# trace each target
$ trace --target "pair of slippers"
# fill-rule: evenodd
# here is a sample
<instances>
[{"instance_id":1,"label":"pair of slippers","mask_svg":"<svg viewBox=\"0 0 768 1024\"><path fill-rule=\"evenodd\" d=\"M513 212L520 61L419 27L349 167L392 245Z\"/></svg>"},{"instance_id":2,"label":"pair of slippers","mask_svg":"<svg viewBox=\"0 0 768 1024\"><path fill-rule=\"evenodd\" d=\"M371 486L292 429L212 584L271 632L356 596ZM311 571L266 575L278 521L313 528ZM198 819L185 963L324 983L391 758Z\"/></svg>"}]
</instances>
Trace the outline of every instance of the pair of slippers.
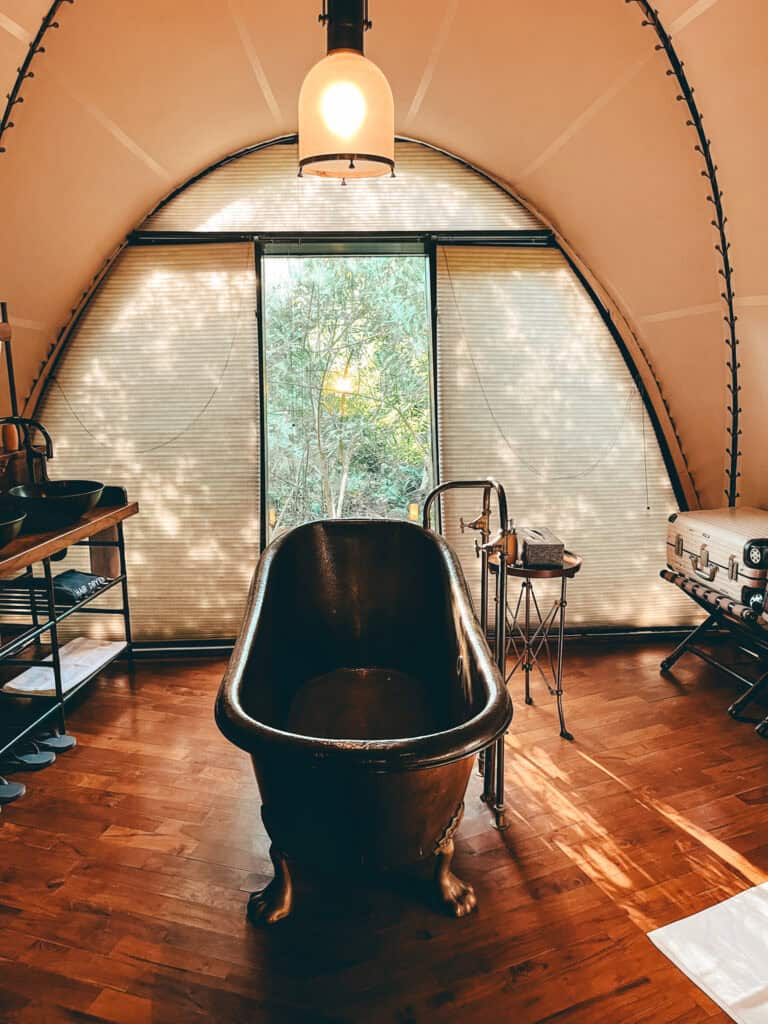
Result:
<instances>
[{"instance_id":1,"label":"pair of slippers","mask_svg":"<svg viewBox=\"0 0 768 1024\"><path fill-rule=\"evenodd\" d=\"M50 733L40 733L35 738L35 743L41 750L56 753L62 753L70 751L77 745L77 741L74 735L67 733L62 734Z\"/></svg>"},{"instance_id":2,"label":"pair of slippers","mask_svg":"<svg viewBox=\"0 0 768 1024\"><path fill-rule=\"evenodd\" d=\"M48 767L55 762L57 753L68 751L76 745L76 738L68 734L41 734L35 741L22 744L5 753L0 759L0 771L11 773L22 771L37 771ZM22 783L10 782L0 775L0 805L14 801L24 795L26 788Z\"/></svg>"}]
</instances>

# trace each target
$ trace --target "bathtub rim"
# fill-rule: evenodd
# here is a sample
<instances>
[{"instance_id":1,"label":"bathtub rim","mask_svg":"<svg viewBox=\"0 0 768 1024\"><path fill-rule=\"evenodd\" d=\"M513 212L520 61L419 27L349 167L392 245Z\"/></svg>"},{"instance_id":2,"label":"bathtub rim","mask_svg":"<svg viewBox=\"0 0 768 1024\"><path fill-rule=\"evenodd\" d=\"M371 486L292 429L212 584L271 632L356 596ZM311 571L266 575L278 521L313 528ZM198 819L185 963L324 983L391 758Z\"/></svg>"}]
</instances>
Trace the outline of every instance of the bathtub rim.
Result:
<instances>
[{"instance_id":1,"label":"bathtub rim","mask_svg":"<svg viewBox=\"0 0 768 1024\"><path fill-rule=\"evenodd\" d=\"M409 521L358 518L342 519L327 518L301 524L274 539L263 552L253 576L242 627L218 692L215 715L218 728L233 743L251 755L269 749L271 754L281 752L316 762L379 770L420 770L467 758L484 749L504 734L512 719L512 703L503 679L482 633L471 603L463 572L457 558L442 536ZM449 729L427 735L375 740L320 737L298 734L269 725L250 716L244 709L240 696L246 673L249 651L257 629L272 566L282 546L297 532L331 524L349 526L383 523L423 534L438 548L477 669L476 673L485 685L485 703L472 717Z\"/></svg>"}]
</instances>

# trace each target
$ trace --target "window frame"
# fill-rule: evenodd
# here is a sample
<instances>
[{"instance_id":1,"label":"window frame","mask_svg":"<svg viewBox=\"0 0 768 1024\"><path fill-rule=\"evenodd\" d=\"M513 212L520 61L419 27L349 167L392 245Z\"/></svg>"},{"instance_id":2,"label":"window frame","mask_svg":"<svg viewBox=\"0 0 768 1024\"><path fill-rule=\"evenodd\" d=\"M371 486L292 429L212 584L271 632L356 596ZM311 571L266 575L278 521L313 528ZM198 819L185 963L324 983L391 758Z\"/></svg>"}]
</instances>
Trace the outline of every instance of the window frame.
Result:
<instances>
[{"instance_id":1,"label":"window frame","mask_svg":"<svg viewBox=\"0 0 768 1024\"><path fill-rule=\"evenodd\" d=\"M356 241L350 246L339 236L325 236L320 250L301 245L301 239L285 243L289 248L270 249L268 244L255 243L258 323L259 406L261 411L260 430L260 465L262 469L260 476L260 551L265 550L268 533L268 498L269 456L267 430L268 406L267 387L266 345L264 336L263 293L264 257L309 257L380 256L427 257L426 269L430 319L429 404L431 450L434 484L439 484L439 456L437 386L437 351L436 246L431 247L422 239L418 243L387 241L385 249L359 248ZM414 250L413 245L421 246Z\"/></svg>"}]
</instances>

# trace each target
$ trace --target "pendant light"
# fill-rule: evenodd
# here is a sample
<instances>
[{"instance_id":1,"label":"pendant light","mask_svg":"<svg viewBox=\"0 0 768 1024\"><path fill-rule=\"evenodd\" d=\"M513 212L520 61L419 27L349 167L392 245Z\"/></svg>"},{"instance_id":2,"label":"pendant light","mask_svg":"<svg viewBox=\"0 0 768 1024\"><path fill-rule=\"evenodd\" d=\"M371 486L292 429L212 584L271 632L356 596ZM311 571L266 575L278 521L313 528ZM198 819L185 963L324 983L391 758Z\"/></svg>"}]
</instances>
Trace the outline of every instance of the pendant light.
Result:
<instances>
[{"instance_id":1,"label":"pendant light","mask_svg":"<svg viewBox=\"0 0 768 1024\"><path fill-rule=\"evenodd\" d=\"M368 19L367 0L324 0L320 21L327 27L327 55L312 68L305 77L299 96L299 176L306 174L343 179L372 177L389 173L394 177L394 107L391 89L383 72L363 55L363 34L372 24Z\"/></svg>"}]
</instances>

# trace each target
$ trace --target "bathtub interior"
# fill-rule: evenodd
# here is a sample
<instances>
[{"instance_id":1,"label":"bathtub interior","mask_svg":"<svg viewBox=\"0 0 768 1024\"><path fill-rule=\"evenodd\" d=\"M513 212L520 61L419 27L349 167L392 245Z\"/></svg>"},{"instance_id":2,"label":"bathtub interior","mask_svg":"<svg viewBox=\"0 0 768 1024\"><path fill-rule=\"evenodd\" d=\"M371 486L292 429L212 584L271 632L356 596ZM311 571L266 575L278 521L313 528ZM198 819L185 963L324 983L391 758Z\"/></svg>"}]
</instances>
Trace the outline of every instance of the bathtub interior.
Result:
<instances>
[{"instance_id":1,"label":"bathtub interior","mask_svg":"<svg viewBox=\"0 0 768 1024\"><path fill-rule=\"evenodd\" d=\"M258 629L250 651L241 699L246 712L257 721L295 734L342 739L390 739L429 735L461 724L480 710L486 698L474 673L464 626L455 600L456 576L436 537L406 523L379 521L328 521L305 525L283 538L271 557Z\"/></svg>"}]
</instances>

